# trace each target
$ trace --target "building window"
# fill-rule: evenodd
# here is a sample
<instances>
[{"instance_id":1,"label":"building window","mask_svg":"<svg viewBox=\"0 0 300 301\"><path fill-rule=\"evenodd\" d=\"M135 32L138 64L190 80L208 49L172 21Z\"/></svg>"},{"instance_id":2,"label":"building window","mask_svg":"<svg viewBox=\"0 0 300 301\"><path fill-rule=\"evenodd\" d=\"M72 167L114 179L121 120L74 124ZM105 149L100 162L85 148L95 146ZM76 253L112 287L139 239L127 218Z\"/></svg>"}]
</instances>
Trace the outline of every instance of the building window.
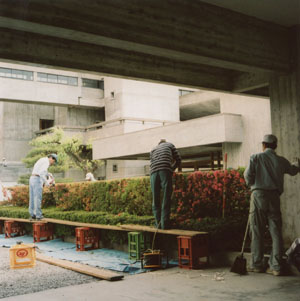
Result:
<instances>
[{"instance_id":1,"label":"building window","mask_svg":"<svg viewBox=\"0 0 300 301\"><path fill-rule=\"evenodd\" d=\"M13 69L9 68L4 68L0 67L0 77L4 77L9 78L26 80L33 81L33 72L29 71Z\"/></svg>"},{"instance_id":2,"label":"building window","mask_svg":"<svg viewBox=\"0 0 300 301\"><path fill-rule=\"evenodd\" d=\"M179 89L179 96L183 96L194 92L195 91L187 90Z\"/></svg>"},{"instance_id":3,"label":"building window","mask_svg":"<svg viewBox=\"0 0 300 301\"><path fill-rule=\"evenodd\" d=\"M116 173L118 172L118 165L117 164L113 164L112 169L113 172Z\"/></svg>"},{"instance_id":4,"label":"building window","mask_svg":"<svg viewBox=\"0 0 300 301\"><path fill-rule=\"evenodd\" d=\"M78 84L78 78L74 77L51 74L38 72L37 75L37 80L41 82L55 83L69 85L73 86L77 86Z\"/></svg>"},{"instance_id":5,"label":"building window","mask_svg":"<svg viewBox=\"0 0 300 301\"><path fill-rule=\"evenodd\" d=\"M98 80L82 78L82 86L85 87L99 89L104 90L104 81L102 80Z\"/></svg>"},{"instance_id":6,"label":"building window","mask_svg":"<svg viewBox=\"0 0 300 301\"><path fill-rule=\"evenodd\" d=\"M54 120L42 119L40 119L40 130L42 130L50 128L54 126Z\"/></svg>"}]
</instances>

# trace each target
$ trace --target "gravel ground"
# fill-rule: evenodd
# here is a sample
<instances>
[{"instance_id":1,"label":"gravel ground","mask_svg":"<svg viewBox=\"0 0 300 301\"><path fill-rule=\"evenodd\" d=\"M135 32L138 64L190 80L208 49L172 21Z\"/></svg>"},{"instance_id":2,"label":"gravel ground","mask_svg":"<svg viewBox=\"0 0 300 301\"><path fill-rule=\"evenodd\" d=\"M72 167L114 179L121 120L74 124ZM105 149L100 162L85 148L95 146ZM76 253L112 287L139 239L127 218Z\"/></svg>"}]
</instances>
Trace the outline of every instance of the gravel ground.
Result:
<instances>
[{"instance_id":1,"label":"gravel ground","mask_svg":"<svg viewBox=\"0 0 300 301\"><path fill-rule=\"evenodd\" d=\"M99 281L99 279L86 275L75 272L52 265L38 261L36 261L36 266L32 268L14 269L10 269L9 254L9 248L0 247L0 298L20 295L52 289L85 283Z\"/></svg>"}]
</instances>

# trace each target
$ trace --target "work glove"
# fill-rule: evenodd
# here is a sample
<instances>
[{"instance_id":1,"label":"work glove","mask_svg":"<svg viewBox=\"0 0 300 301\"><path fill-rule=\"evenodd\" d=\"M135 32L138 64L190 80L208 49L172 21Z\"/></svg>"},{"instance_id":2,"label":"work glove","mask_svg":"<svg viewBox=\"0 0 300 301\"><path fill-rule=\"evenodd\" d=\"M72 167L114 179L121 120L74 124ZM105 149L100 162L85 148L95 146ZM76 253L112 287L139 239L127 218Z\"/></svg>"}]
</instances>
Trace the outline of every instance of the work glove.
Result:
<instances>
[{"instance_id":1,"label":"work glove","mask_svg":"<svg viewBox=\"0 0 300 301\"><path fill-rule=\"evenodd\" d=\"M291 164L297 167L298 168L298 172L300 172L300 158L296 157L295 159L294 157L294 162Z\"/></svg>"}]
</instances>

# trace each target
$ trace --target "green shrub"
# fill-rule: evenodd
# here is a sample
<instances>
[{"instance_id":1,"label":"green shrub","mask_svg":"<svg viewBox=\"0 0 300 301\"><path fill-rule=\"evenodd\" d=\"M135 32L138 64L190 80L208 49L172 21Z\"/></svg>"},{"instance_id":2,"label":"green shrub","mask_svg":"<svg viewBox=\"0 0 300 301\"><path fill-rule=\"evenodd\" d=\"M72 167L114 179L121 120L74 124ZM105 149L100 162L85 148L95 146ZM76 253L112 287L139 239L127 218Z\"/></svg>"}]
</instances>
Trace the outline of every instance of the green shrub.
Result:
<instances>
[{"instance_id":1,"label":"green shrub","mask_svg":"<svg viewBox=\"0 0 300 301\"><path fill-rule=\"evenodd\" d=\"M249 200L250 192L246 186L241 170L224 170L204 172L195 172L188 174L174 174L173 181L173 191L171 211L179 224L189 219L197 219L205 217L222 217L223 209L224 204L225 216L234 216L246 215L249 207ZM63 211L78 211L97 212L99 211L114 214L126 213L131 215L146 216L152 215L152 196L149 177L135 178L107 181L64 183L60 183L51 188L45 187L43 197L43 208L55 206ZM12 187L12 198L11 203L16 206L28 206L28 186Z\"/></svg>"}]
</instances>

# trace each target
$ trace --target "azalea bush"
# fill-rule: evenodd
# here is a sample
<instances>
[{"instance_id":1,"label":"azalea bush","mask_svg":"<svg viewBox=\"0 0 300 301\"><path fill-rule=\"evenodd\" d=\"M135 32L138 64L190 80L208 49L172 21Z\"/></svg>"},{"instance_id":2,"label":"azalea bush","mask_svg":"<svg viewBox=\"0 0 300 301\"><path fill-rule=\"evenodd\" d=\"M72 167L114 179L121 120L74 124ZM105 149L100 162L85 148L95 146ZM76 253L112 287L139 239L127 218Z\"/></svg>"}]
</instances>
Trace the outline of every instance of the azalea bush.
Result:
<instances>
[{"instance_id":1,"label":"azalea bush","mask_svg":"<svg viewBox=\"0 0 300 301\"><path fill-rule=\"evenodd\" d=\"M174 201L176 201L176 206L172 208L173 217L176 216L179 221L185 222L188 220L197 218L199 220L204 217L222 217L223 213L228 216L237 216L247 214L249 206L250 191L246 186L245 181L241 173L237 170L233 170L205 172L195 172L188 175L179 174L175 176L175 188L173 194Z\"/></svg>"},{"instance_id":2,"label":"azalea bush","mask_svg":"<svg viewBox=\"0 0 300 301\"><path fill-rule=\"evenodd\" d=\"M200 221L205 217L211 217L220 218L224 214L231 217L246 216L249 208L249 200L250 192L240 171L234 169L223 171L195 172L187 174L177 173L173 175L173 190L171 214L171 219L178 224L186 225L190 222L194 224ZM43 208L51 207L55 207L64 211L77 211L81 210L89 212L105 212L118 215L123 213L141 216L148 216L152 215L152 196L149 177L144 177L140 178L135 178L107 181L83 182L58 184L54 187L49 188L45 186L43 197ZM11 188L12 192L12 198L11 203L16 206L28 206L29 193L28 186L20 186Z\"/></svg>"}]
</instances>

